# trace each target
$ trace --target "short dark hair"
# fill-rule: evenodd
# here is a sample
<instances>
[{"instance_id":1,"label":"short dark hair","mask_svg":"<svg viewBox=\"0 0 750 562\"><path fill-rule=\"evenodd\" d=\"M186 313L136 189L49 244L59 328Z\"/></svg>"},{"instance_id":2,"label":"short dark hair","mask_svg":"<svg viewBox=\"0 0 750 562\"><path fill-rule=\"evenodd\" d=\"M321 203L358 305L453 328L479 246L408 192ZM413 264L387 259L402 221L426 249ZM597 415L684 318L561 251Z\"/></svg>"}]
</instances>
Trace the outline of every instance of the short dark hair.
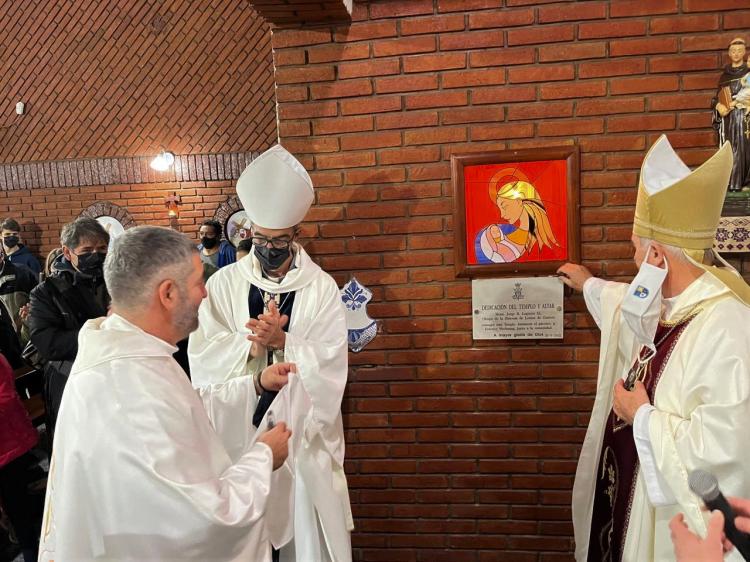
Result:
<instances>
[{"instance_id":1,"label":"short dark hair","mask_svg":"<svg viewBox=\"0 0 750 562\"><path fill-rule=\"evenodd\" d=\"M72 222L65 224L61 230L60 241L61 245L71 249L77 248L81 241L87 239L91 241L103 241L108 244L110 237L108 233L100 223L96 219L90 218L79 218Z\"/></svg>"},{"instance_id":2,"label":"short dark hair","mask_svg":"<svg viewBox=\"0 0 750 562\"><path fill-rule=\"evenodd\" d=\"M20 224L16 220L12 218L5 218L0 225L0 230L6 230L16 232L20 232L21 230Z\"/></svg>"},{"instance_id":3,"label":"short dark hair","mask_svg":"<svg viewBox=\"0 0 750 562\"><path fill-rule=\"evenodd\" d=\"M221 224L217 221L212 219L208 219L203 222L201 226L210 226L213 228L217 238L221 239L223 230Z\"/></svg>"},{"instance_id":4,"label":"short dark hair","mask_svg":"<svg viewBox=\"0 0 750 562\"><path fill-rule=\"evenodd\" d=\"M250 253L252 250L253 245L252 243L252 239L248 238L244 239L242 239L238 244L236 249L239 253L240 251Z\"/></svg>"}]
</instances>

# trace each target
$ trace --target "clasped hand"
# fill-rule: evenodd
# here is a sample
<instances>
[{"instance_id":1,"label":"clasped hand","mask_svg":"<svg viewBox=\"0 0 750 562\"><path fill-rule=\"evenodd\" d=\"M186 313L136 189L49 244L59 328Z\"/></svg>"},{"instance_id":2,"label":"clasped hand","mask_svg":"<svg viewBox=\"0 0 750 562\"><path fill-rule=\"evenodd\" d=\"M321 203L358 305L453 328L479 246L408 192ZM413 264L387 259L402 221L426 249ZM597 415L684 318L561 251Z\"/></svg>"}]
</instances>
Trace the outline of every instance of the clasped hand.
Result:
<instances>
[{"instance_id":1,"label":"clasped hand","mask_svg":"<svg viewBox=\"0 0 750 562\"><path fill-rule=\"evenodd\" d=\"M286 335L283 328L287 323L290 317L280 314L276 303L273 299L268 302L268 312L259 315L257 319L251 319L246 323L246 327L252 331L252 334L246 336L249 341L254 343L252 352L253 356L257 356L257 346L261 346L264 348L283 349L285 344Z\"/></svg>"}]
</instances>

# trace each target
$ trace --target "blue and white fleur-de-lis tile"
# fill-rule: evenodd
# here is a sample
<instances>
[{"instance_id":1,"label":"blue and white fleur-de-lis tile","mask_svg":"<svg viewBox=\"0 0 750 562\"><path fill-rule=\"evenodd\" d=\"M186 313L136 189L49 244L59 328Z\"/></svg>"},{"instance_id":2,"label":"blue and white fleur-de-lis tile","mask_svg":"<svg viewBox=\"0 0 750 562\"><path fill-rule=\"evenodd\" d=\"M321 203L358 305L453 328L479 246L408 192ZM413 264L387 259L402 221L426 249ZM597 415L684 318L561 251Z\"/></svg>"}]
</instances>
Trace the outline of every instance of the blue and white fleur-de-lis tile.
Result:
<instances>
[{"instance_id":1,"label":"blue and white fleur-de-lis tile","mask_svg":"<svg viewBox=\"0 0 750 562\"><path fill-rule=\"evenodd\" d=\"M348 334L348 347L353 352L359 352L373 340L377 334L377 323L367 315L366 305L372 298L371 291L359 283L355 278L353 278L343 286L340 292L346 311L346 318Z\"/></svg>"}]
</instances>

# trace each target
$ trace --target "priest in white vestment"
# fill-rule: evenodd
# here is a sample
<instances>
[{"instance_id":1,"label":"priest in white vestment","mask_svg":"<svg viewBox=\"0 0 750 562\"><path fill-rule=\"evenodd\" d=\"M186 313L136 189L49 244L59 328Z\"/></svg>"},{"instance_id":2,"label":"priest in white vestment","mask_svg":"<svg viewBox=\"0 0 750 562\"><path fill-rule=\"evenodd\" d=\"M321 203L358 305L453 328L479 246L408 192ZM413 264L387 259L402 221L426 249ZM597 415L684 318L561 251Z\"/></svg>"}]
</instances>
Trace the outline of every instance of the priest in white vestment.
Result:
<instances>
[{"instance_id":1,"label":"priest in white vestment","mask_svg":"<svg viewBox=\"0 0 750 562\"><path fill-rule=\"evenodd\" d=\"M241 174L236 190L250 221L253 250L249 255L214 274L207 284L208 296L200 308L200 328L189 337L188 353L193 384L197 389L260 374L266 366L283 360L294 363L305 400L291 400L291 415L302 423L303 432L294 435L288 469L287 494L272 499L269 509L277 523L271 533L275 548L281 548L280 561L314 562L351 560L350 531L353 526L344 466L344 436L340 409L348 372L347 333L343 304L335 281L316 264L296 241L300 225L312 203L314 195L312 181L303 166L279 144L256 158ZM237 454L242 450L242 419L217 411L218 429L227 449ZM274 404L275 394L257 383L261 397L252 417L256 426L263 427L270 412L280 410Z\"/></svg>"},{"instance_id":2,"label":"priest in white vestment","mask_svg":"<svg viewBox=\"0 0 750 562\"><path fill-rule=\"evenodd\" d=\"M639 272L631 285L598 280L583 267L567 263L559 271L567 285L583 291L587 306L601 330L601 346L596 397L579 460L573 492L573 515L577 561L675 561L669 527L670 519L683 512L688 527L700 536L706 535L708 515L701 510L702 502L688 488L688 473L699 468L715 474L725 495L750 496L750 451L744 431L750 416L750 288L736 272L711 251L732 167L732 152L728 142L695 171L689 170L662 135L651 148L642 165L632 237ZM727 560L738 560L736 551L727 555Z\"/></svg>"},{"instance_id":3,"label":"priest in white vestment","mask_svg":"<svg viewBox=\"0 0 750 562\"><path fill-rule=\"evenodd\" d=\"M206 295L200 258L190 238L170 229L144 226L131 229L115 240L104 264L104 274L112 298L111 315L87 322L79 333L79 349L61 405L49 475L39 557L41 562L120 561L270 561L269 535L265 522L273 469L281 467L286 457L289 434L283 422L257 438L248 418L256 397L252 376L238 377L224 384L206 385L197 393L173 357L177 343L197 327L199 305ZM246 446L232 459L214 430L212 412L240 412L248 417L244 429ZM265 369L259 380L264 386L281 390L294 366L280 363Z\"/></svg>"}]
</instances>

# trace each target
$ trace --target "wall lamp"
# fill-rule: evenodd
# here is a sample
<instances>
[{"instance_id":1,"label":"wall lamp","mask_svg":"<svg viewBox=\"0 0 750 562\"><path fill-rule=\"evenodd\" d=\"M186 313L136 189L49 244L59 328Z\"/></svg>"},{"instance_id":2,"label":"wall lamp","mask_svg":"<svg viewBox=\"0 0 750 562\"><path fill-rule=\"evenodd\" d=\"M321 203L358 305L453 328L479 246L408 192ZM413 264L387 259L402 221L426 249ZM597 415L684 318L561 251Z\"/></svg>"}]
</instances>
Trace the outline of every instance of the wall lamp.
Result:
<instances>
[{"instance_id":1,"label":"wall lamp","mask_svg":"<svg viewBox=\"0 0 750 562\"><path fill-rule=\"evenodd\" d=\"M150 166L155 170L164 172L168 170L174 163L175 158L173 153L165 151L163 151L152 160Z\"/></svg>"}]
</instances>

